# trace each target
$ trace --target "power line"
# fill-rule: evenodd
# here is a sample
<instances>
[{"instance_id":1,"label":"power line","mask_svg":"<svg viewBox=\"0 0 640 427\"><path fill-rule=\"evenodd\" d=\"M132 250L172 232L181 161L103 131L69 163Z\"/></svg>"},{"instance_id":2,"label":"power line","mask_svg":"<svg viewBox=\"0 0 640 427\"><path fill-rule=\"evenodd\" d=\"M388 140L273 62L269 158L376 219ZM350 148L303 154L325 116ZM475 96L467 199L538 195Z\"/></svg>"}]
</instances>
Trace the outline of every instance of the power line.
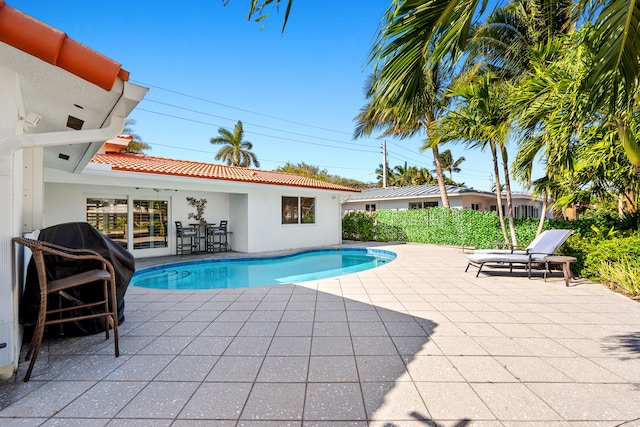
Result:
<instances>
[{"instance_id":1,"label":"power line","mask_svg":"<svg viewBox=\"0 0 640 427\"><path fill-rule=\"evenodd\" d=\"M257 132L247 131L247 134L255 135L287 141L329 148L375 154L377 151L377 147L370 150L360 144L280 129L247 122L243 122L252 126L273 131L345 145L353 146L359 148L351 148L305 141L297 139L266 134ZM223 103L143 82L136 81L136 83L162 91L190 99L263 117L284 122L352 137L351 133L283 118ZM409 163L429 169L430 158L420 152L408 148L399 141L393 139L390 144L394 153L388 156L396 160ZM152 99L145 98L142 102L148 102L192 113L234 122L237 120L203 111ZM136 110L208 126L227 127L209 122L181 116L159 112L138 107ZM464 168L464 172L458 176L478 177L485 176L485 171ZM210 154L215 154L209 151L193 149L162 144L153 144L153 145L175 149L179 149ZM358 170L369 170L369 168L353 168L334 166L318 166L324 168ZM378 138L366 137L367 140L375 141L377 146L380 140ZM282 164L287 162L263 159L263 161L278 163ZM409 153L411 157L398 153L398 150ZM467 174L467 171L480 173L483 175Z\"/></svg>"},{"instance_id":2,"label":"power line","mask_svg":"<svg viewBox=\"0 0 640 427\"><path fill-rule=\"evenodd\" d=\"M257 135L287 141L294 142L337 149L344 150L360 152L371 153L376 153L376 150L368 150L334 146L326 144L322 144L305 141L284 137L253 132L248 131L245 133L250 134ZM211 123L202 121L159 112L145 109L141 108L137 108L136 111L142 111L163 116L195 123L211 126L219 127L221 126Z\"/></svg>"},{"instance_id":3,"label":"power line","mask_svg":"<svg viewBox=\"0 0 640 427\"><path fill-rule=\"evenodd\" d=\"M340 141L338 140L311 135L299 133L281 129L260 125L253 123L243 121L243 124L248 124L252 126L259 127L265 129L272 130L280 132L287 132L285 133L301 136L337 143L362 147L362 145L356 143ZM149 99L145 99L145 101L167 106L185 111L191 112L211 117L237 122L237 120L226 117L204 112L159 101ZM146 111L151 111L139 108L139 110ZM163 114L162 112L157 114ZM223 125L218 127L224 127Z\"/></svg>"},{"instance_id":4,"label":"power line","mask_svg":"<svg viewBox=\"0 0 640 427\"><path fill-rule=\"evenodd\" d=\"M276 120L317 129L351 136L350 133L327 128L309 124L295 121L261 113L254 111L225 104L207 99L169 89L138 81L131 81L134 83L164 91L200 101L244 112Z\"/></svg>"},{"instance_id":5,"label":"power line","mask_svg":"<svg viewBox=\"0 0 640 427\"><path fill-rule=\"evenodd\" d=\"M217 153L213 151L198 149L182 147L175 146L171 145L150 142L148 143L152 146L162 147L181 150L199 153L207 154L213 156ZM320 168L329 168L336 169L353 170L368 171L372 169L368 168L360 168L339 166L329 165L314 165ZM286 161L270 159L260 159L261 162L269 162L279 164L283 164L291 163L290 161Z\"/></svg>"},{"instance_id":6,"label":"power line","mask_svg":"<svg viewBox=\"0 0 640 427\"><path fill-rule=\"evenodd\" d=\"M137 83L188 98L224 107L286 122L345 135L352 135L350 133L281 118L238 107L233 106L177 91L142 82ZM253 126L276 131L331 142L359 147L363 147L359 144L348 142L306 134L245 122ZM194 113L231 121L237 121L228 117L217 115L194 109L188 108L173 104L146 98L142 102L146 101ZM402 160L414 163L421 166L426 167L424 163L415 158L415 155L427 161L428 157L423 155L419 152L413 151L402 145L394 142L393 147L403 150L411 154L412 158L397 154ZM225 127L206 122L196 120L145 109L138 107L137 111L143 111L166 116L178 119L212 126ZM306 143L308 144L341 149L341 147L307 142L289 138L280 138L288 141ZM274 138L279 138L272 135L268 135L247 131L247 133ZM374 151L360 149L359 151L373 153ZM378 140L369 137L370 140Z\"/></svg>"}]
</instances>

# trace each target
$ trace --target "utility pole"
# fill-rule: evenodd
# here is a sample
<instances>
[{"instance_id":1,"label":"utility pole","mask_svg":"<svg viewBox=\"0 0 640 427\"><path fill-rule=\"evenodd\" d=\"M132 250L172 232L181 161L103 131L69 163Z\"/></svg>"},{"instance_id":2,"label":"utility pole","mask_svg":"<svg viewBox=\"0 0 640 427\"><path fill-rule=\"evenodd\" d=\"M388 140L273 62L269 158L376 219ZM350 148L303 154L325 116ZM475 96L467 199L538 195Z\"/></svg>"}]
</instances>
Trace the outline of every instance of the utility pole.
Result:
<instances>
[{"instance_id":1,"label":"utility pole","mask_svg":"<svg viewBox=\"0 0 640 427\"><path fill-rule=\"evenodd\" d=\"M386 145L386 141L383 141L382 144L383 164L382 162L383 168L383 188L387 188L387 156Z\"/></svg>"}]
</instances>

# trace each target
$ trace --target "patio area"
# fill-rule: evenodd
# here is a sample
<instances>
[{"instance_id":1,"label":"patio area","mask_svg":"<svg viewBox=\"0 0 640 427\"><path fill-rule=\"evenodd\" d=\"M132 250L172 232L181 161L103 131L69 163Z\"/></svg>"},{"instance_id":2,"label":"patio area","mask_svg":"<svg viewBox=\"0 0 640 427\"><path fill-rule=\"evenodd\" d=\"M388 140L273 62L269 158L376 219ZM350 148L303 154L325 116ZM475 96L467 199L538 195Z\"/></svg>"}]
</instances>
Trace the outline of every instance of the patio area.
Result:
<instances>
[{"instance_id":1,"label":"patio area","mask_svg":"<svg viewBox=\"0 0 640 427\"><path fill-rule=\"evenodd\" d=\"M580 279L567 288L558 272L544 283L541 273L531 280L524 275L464 273L467 261L460 248L413 244L374 245L398 253L397 259L379 268L344 276L305 283L258 288L199 291L166 291L129 287L126 296L125 321L120 328L120 358L113 358L113 341L104 341L104 334L68 339L45 339L30 382L21 381L28 364L22 361L16 377L0 382L0 424L4 426L151 426L194 427L198 426L377 427L640 426L640 304L598 285ZM158 261L141 260L138 269Z\"/></svg>"}]
</instances>

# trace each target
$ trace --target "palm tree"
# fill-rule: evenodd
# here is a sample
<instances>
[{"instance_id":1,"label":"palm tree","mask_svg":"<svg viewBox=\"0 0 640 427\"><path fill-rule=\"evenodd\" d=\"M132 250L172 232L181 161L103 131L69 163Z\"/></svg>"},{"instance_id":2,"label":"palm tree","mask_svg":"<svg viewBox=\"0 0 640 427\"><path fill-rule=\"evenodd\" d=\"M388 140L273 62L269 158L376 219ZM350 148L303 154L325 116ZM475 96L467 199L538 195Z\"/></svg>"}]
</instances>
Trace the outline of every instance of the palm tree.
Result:
<instances>
[{"instance_id":1,"label":"palm tree","mask_svg":"<svg viewBox=\"0 0 640 427\"><path fill-rule=\"evenodd\" d=\"M239 120L235 126L233 134L228 129L220 127L218 131L221 136L209 139L211 144L225 145L218 151L215 157L216 160L221 160L227 163L227 165L233 166L250 167L252 163L257 167L261 167L255 154L251 151L253 147L252 143L248 141L243 141L244 136L243 123Z\"/></svg>"},{"instance_id":2,"label":"palm tree","mask_svg":"<svg viewBox=\"0 0 640 427\"><path fill-rule=\"evenodd\" d=\"M247 19L253 19L257 22L261 22L269 16L269 12L265 12L265 10L270 4L274 9L279 9L280 4L282 0L250 0L250 7ZM282 32L284 32L288 19L293 2L293 0L287 0L287 4L284 15L282 28ZM230 0L225 0L222 2L226 5Z\"/></svg>"},{"instance_id":3,"label":"palm tree","mask_svg":"<svg viewBox=\"0 0 640 427\"><path fill-rule=\"evenodd\" d=\"M575 25L577 21L577 4L571 0L511 0L506 6L495 9L487 18L485 22L472 30L467 51L470 63L475 64L485 63L495 73L508 79L516 78L526 73L530 68L530 49L546 43L561 34L567 34L575 30Z\"/></svg>"},{"instance_id":4,"label":"palm tree","mask_svg":"<svg viewBox=\"0 0 640 427\"><path fill-rule=\"evenodd\" d=\"M439 143L454 141L464 142L468 145L483 150L489 146L491 152L494 168L496 189L497 209L505 242L509 243L502 205L502 189L499 170L498 151L500 149L505 177L505 188L507 196L507 209L511 234L511 244L517 247L517 242L513 220L510 185L508 170L508 160L506 154L506 143L510 124L509 111L503 107L504 102L502 96L488 73L478 80L465 81L461 78L450 90L450 94L460 98L454 109L440 119L436 125Z\"/></svg>"},{"instance_id":5,"label":"palm tree","mask_svg":"<svg viewBox=\"0 0 640 427\"><path fill-rule=\"evenodd\" d=\"M432 184L437 183L437 181L432 175L430 171L426 168L421 168L416 170L414 176L412 180L415 185Z\"/></svg>"},{"instance_id":6,"label":"palm tree","mask_svg":"<svg viewBox=\"0 0 640 427\"><path fill-rule=\"evenodd\" d=\"M392 185L400 187L409 186L413 185L413 178L417 172L417 168L414 166L409 167L406 161L403 165L398 165L393 168L392 181Z\"/></svg>"},{"instance_id":7,"label":"palm tree","mask_svg":"<svg viewBox=\"0 0 640 427\"><path fill-rule=\"evenodd\" d=\"M571 36L553 39L535 49L530 49L531 71L511 92L510 105L516 117L515 123L520 131L519 149L514 164L516 176L524 183L531 183L533 163L539 159L545 164L545 177L536 186L544 185L547 196L551 196L553 204L564 195L563 191L573 195L576 191L576 187L563 185L571 180L570 176L574 174L574 165L576 161L576 147L580 145L591 144L593 139L584 137L580 120L580 110L588 99L588 94L584 93L581 80L588 74L590 53L579 43L583 37L579 32ZM583 123L586 127L592 129L595 123Z\"/></svg>"},{"instance_id":8,"label":"palm tree","mask_svg":"<svg viewBox=\"0 0 640 427\"><path fill-rule=\"evenodd\" d=\"M428 63L437 63L448 58L455 62L468 42L473 20L481 16L487 3L474 0L452 0L408 1L394 1L387 11L370 55L370 61L379 77L376 93L382 100L397 99L402 104L409 103L421 90L420 71L428 67ZM593 69L584 90L590 95L590 102L585 106L584 113L589 116L606 104L608 108L607 118L617 129L618 137L627 155L640 177L640 144L631 128L636 96L640 85L640 44L637 36L640 19L640 3L632 0L613 0L606 2L575 2L581 5L587 4L591 6L582 17L587 21L597 13L596 31L592 41L598 48ZM542 6L551 3L539 1Z\"/></svg>"},{"instance_id":9,"label":"palm tree","mask_svg":"<svg viewBox=\"0 0 640 427\"><path fill-rule=\"evenodd\" d=\"M353 135L357 138L365 135L370 136L376 129L383 129L382 136L393 135L402 138L410 137L424 130L428 142L432 137L432 126L436 119L444 110L448 101L445 95L445 76L449 74L444 66L437 64L425 70L420 70L422 89L409 103L403 104L396 100L384 101L377 97L375 90L377 83L377 78L375 74L369 79L367 97L372 100L362 108L356 119L356 128ZM436 177L440 189L442 205L446 208L450 208L444 175L439 160L439 149L437 144L426 143L422 150L431 148L434 158Z\"/></svg>"},{"instance_id":10,"label":"palm tree","mask_svg":"<svg viewBox=\"0 0 640 427\"><path fill-rule=\"evenodd\" d=\"M449 171L450 179L453 183L452 173L454 172L458 173L462 170L459 167L461 163L465 161L465 157L461 157L454 161L452 156L451 150L447 149L441 153L439 157L442 170Z\"/></svg>"},{"instance_id":11,"label":"palm tree","mask_svg":"<svg viewBox=\"0 0 640 427\"><path fill-rule=\"evenodd\" d=\"M136 120L132 119L126 119L124 129L123 127L122 134L130 135L132 139L127 146L123 151L124 152L134 154L144 154L146 151L152 149L148 144L143 142L140 136L134 131L133 127L136 123Z\"/></svg>"},{"instance_id":12,"label":"palm tree","mask_svg":"<svg viewBox=\"0 0 640 427\"><path fill-rule=\"evenodd\" d=\"M393 179L393 172L388 163L387 163L385 168L382 163L375 171L377 177L378 187L386 187L389 182ZM385 180L385 169L386 171L386 183Z\"/></svg>"}]
</instances>

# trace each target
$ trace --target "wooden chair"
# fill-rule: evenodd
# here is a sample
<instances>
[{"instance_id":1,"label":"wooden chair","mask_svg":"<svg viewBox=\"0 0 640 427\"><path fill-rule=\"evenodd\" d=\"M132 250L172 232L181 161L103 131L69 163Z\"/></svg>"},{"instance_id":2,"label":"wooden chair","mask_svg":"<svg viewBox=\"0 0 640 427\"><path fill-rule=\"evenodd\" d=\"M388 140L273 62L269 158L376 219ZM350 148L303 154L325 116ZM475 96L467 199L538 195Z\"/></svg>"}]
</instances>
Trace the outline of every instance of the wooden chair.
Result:
<instances>
[{"instance_id":1,"label":"wooden chair","mask_svg":"<svg viewBox=\"0 0 640 427\"><path fill-rule=\"evenodd\" d=\"M115 356L119 357L118 334L118 321L115 276L114 268L109 261L96 252L88 249L72 249L46 242L19 237L12 241L30 249L35 263L38 277L40 293L40 305L38 317L34 333L26 355L25 360L31 359L24 381L29 381L41 344L44 332L46 326L74 321L104 317L106 339L109 339L109 329L113 328ZM50 281L50 276L47 272L47 263L54 263L57 256L68 260L74 260L87 266L87 270L82 272ZM101 300L84 303L71 296L67 292L76 287L95 283L101 281L103 288L103 296ZM71 299L75 302L69 307L55 308L49 309L47 305L48 297L53 294L58 294L63 298ZM72 311L84 309L91 309L89 313L80 315ZM49 269L55 268L50 265Z\"/></svg>"}]
</instances>

